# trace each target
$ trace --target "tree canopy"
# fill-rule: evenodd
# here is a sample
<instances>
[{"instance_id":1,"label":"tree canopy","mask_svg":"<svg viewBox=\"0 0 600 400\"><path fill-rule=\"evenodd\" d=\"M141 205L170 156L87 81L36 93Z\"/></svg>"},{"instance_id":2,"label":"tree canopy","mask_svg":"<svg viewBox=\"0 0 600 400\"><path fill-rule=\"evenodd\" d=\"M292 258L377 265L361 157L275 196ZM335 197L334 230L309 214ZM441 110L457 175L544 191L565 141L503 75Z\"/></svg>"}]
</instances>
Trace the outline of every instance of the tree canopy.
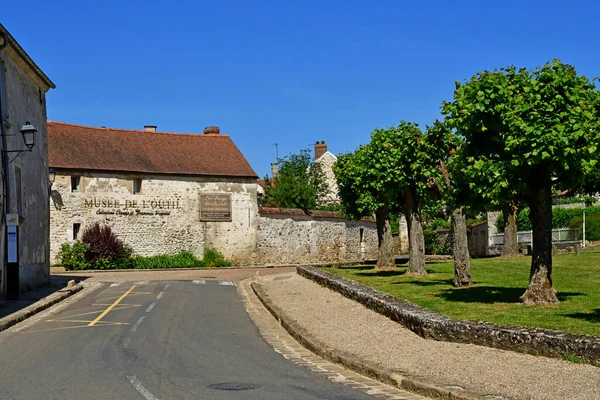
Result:
<instances>
[{"instance_id":1,"label":"tree canopy","mask_svg":"<svg viewBox=\"0 0 600 400\"><path fill-rule=\"evenodd\" d=\"M600 98L593 82L577 73L572 66L554 60L534 70L511 67L479 73L464 83L457 82L453 102L443 102L442 111L451 128L464 138L466 144L462 151L463 175L468 182L471 192L482 198L492 200L506 200L506 193L513 193L516 199L526 202L532 210L530 214L534 232L533 255L529 287L522 298L525 303L558 303L552 286L551 229L551 197L553 185L561 189L579 186L585 175L595 163L595 153L600 140Z\"/></svg>"},{"instance_id":2,"label":"tree canopy","mask_svg":"<svg viewBox=\"0 0 600 400\"><path fill-rule=\"evenodd\" d=\"M305 210L317 209L319 206L318 199L324 197L328 190L325 180L325 176L320 164L313 161L310 150L302 150L297 154L292 154L284 158L279 160L279 174L271 179L266 178L265 193L263 200L263 205L271 207L298 208Z\"/></svg>"}]
</instances>

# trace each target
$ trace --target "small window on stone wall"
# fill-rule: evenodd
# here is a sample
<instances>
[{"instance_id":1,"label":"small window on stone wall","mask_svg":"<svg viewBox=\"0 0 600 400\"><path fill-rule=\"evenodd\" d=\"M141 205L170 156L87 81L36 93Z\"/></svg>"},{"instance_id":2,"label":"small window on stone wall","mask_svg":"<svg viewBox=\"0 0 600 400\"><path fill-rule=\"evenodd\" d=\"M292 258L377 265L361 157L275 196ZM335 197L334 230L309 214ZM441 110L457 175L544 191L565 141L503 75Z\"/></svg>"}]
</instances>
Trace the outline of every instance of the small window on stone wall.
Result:
<instances>
[{"instance_id":1,"label":"small window on stone wall","mask_svg":"<svg viewBox=\"0 0 600 400\"><path fill-rule=\"evenodd\" d=\"M73 235L72 239L75 240L77 240L81 225L81 223L73 223Z\"/></svg>"},{"instance_id":2,"label":"small window on stone wall","mask_svg":"<svg viewBox=\"0 0 600 400\"><path fill-rule=\"evenodd\" d=\"M71 192L79 192L80 180L80 176L71 176Z\"/></svg>"},{"instance_id":3,"label":"small window on stone wall","mask_svg":"<svg viewBox=\"0 0 600 400\"><path fill-rule=\"evenodd\" d=\"M134 179L133 182L133 194L139 194L141 193L142 183L142 179L140 178L138 179Z\"/></svg>"}]
</instances>

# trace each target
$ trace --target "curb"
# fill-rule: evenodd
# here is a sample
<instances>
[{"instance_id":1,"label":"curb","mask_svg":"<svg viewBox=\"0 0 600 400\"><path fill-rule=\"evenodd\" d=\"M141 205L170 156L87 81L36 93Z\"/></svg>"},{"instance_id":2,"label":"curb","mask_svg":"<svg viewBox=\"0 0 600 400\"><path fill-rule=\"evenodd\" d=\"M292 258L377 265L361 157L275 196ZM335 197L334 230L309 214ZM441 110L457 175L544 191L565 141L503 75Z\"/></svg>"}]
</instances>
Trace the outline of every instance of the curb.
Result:
<instances>
[{"instance_id":1,"label":"curb","mask_svg":"<svg viewBox=\"0 0 600 400\"><path fill-rule=\"evenodd\" d=\"M64 275L76 274L103 273L126 272L144 272L167 271L208 271L229 270L252 269L271 269L286 268L309 267L314 267L321 268L341 266L352 265L359 265L363 263L361 260L356 262L341 262L319 263L289 264L277 264L255 265L240 266L220 267L205 267L183 268L167 268L145 269L112 269L90 270L66 270L63 272L56 272L53 274L51 269L51 275Z\"/></svg>"},{"instance_id":2,"label":"curb","mask_svg":"<svg viewBox=\"0 0 600 400\"><path fill-rule=\"evenodd\" d=\"M482 400L487 398L466 391L429 382L422 379L400 374L383 368L376 364L358 357L350 353L333 349L309 333L295 321L287 316L279 307L275 305L259 283L252 282L250 285L254 293L265 307L291 336L307 349L325 359L343 366L358 373L392 386L434 399L455 400Z\"/></svg>"},{"instance_id":3,"label":"curb","mask_svg":"<svg viewBox=\"0 0 600 400\"><path fill-rule=\"evenodd\" d=\"M5 330L50 307L53 305L62 301L83 289L85 287L80 283L72 287L61 289L54 293L41 299L35 303L1 319L0 320L0 332Z\"/></svg>"}]
</instances>

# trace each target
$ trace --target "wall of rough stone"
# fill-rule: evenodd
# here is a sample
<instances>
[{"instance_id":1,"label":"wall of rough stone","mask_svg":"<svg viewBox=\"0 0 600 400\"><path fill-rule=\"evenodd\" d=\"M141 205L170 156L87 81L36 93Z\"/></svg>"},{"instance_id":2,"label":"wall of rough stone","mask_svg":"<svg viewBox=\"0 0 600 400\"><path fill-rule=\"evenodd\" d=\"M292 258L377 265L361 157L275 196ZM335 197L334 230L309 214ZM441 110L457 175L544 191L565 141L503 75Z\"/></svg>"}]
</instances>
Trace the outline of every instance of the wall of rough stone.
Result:
<instances>
[{"instance_id":1,"label":"wall of rough stone","mask_svg":"<svg viewBox=\"0 0 600 400\"><path fill-rule=\"evenodd\" d=\"M10 189L10 202L7 208L7 213L19 214L19 280L21 289L27 289L47 282L49 277L49 249L48 236L49 232L48 221L49 216L48 199L48 145L46 123L46 99L45 94L48 88L17 53L11 44L0 52L0 66L4 73L4 92L1 97L6 110L4 125L6 131L8 151L26 149L20 130L28 121L37 128L36 141L31 152L17 153L8 153L11 161L7 172ZM0 297L4 296L7 282L2 282L5 275L4 259L5 255L3 250L0 255L1 272L0 277ZM3 217L2 222L2 245L5 237L5 222Z\"/></svg>"},{"instance_id":2,"label":"wall of rough stone","mask_svg":"<svg viewBox=\"0 0 600 400\"><path fill-rule=\"evenodd\" d=\"M205 248L216 248L234 263L251 263L255 239L255 229L257 212L256 197L256 179L214 178L125 174L111 174L86 171L57 171L56 179L52 188L51 211L51 249L54 262L61 244L73 241L73 224L78 222L81 226L78 237L80 238L85 228L97 221L111 226L122 240L133 247L135 253L146 256L162 254L175 254L182 250L187 250L199 257L203 256ZM200 194L231 194L231 222L200 222ZM71 176L80 176L79 191L71 192ZM133 179L142 179L141 193L133 194Z\"/></svg>"},{"instance_id":3,"label":"wall of rough stone","mask_svg":"<svg viewBox=\"0 0 600 400\"><path fill-rule=\"evenodd\" d=\"M255 264L276 264L330 262L352 262L377 259L377 239L376 226L373 221L348 221L334 212L312 212L310 216L301 210L268 208L261 208L256 231L257 238L255 254Z\"/></svg>"},{"instance_id":4,"label":"wall of rough stone","mask_svg":"<svg viewBox=\"0 0 600 400\"><path fill-rule=\"evenodd\" d=\"M339 201L338 188L337 183L333 169L334 164L337 162L337 157L329 152L327 152L315 161L319 163L324 174L324 180L327 187L327 193L318 201L324 204L333 203L338 203Z\"/></svg>"}]
</instances>

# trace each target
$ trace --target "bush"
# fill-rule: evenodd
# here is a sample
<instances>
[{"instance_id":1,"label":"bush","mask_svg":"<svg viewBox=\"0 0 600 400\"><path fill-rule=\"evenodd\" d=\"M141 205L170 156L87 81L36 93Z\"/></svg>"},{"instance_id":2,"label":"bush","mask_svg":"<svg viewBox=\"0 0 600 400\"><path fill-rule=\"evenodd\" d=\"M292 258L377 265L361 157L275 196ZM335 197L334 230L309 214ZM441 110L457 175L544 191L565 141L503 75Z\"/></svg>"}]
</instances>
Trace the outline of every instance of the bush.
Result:
<instances>
[{"instance_id":1,"label":"bush","mask_svg":"<svg viewBox=\"0 0 600 400\"><path fill-rule=\"evenodd\" d=\"M570 221L575 217L582 216L583 210L580 208L553 208L552 213L552 224L553 228L566 228L570 226ZM518 231L522 231L533 230L529 218L529 208L523 208L519 213L517 224ZM586 217L594 215L600 215L600 206L586 207ZM503 214L499 213L496 223L496 227L498 228L498 232L503 232L504 229Z\"/></svg>"},{"instance_id":2,"label":"bush","mask_svg":"<svg viewBox=\"0 0 600 400\"><path fill-rule=\"evenodd\" d=\"M206 249L203 260L200 260L191 253L187 251L182 251L174 256L166 255L162 255L146 257L138 256L133 258L133 268L138 269L158 269L181 268L221 267L228 266L232 266L231 262L227 261L221 253L213 249Z\"/></svg>"},{"instance_id":3,"label":"bush","mask_svg":"<svg viewBox=\"0 0 600 400\"><path fill-rule=\"evenodd\" d=\"M58 263L67 270L82 270L89 269L90 265L86 258L86 253L90 247L89 245L78 240L74 243L63 243L57 256Z\"/></svg>"},{"instance_id":4,"label":"bush","mask_svg":"<svg viewBox=\"0 0 600 400\"><path fill-rule=\"evenodd\" d=\"M204 254L202 262L205 267L223 267L230 266L233 264L225 259L225 258L221 253L214 249L207 249Z\"/></svg>"},{"instance_id":5,"label":"bush","mask_svg":"<svg viewBox=\"0 0 600 400\"><path fill-rule=\"evenodd\" d=\"M424 229L425 253L430 255L434 255L451 254L452 250L451 247L450 236L449 234L442 236L434 229L428 228Z\"/></svg>"},{"instance_id":6,"label":"bush","mask_svg":"<svg viewBox=\"0 0 600 400\"><path fill-rule=\"evenodd\" d=\"M95 224L85 229L82 236L82 241L90 245L89 249L86 253L86 259L95 269L95 265L98 260L104 259L109 261L102 261L100 265L105 267L109 263L114 263L123 256L123 242L119 239L117 237L110 226L102 226L97 221Z\"/></svg>"},{"instance_id":7,"label":"bush","mask_svg":"<svg viewBox=\"0 0 600 400\"><path fill-rule=\"evenodd\" d=\"M594 215L588 216L586 212L586 227L585 232L586 236L586 240L594 240L592 241L600 240L600 215ZM569 223L569 229L578 229L578 235L572 239L582 240L583 238L581 234L583 226L583 220L582 216L578 216L571 219Z\"/></svg>"}]
</instances>

